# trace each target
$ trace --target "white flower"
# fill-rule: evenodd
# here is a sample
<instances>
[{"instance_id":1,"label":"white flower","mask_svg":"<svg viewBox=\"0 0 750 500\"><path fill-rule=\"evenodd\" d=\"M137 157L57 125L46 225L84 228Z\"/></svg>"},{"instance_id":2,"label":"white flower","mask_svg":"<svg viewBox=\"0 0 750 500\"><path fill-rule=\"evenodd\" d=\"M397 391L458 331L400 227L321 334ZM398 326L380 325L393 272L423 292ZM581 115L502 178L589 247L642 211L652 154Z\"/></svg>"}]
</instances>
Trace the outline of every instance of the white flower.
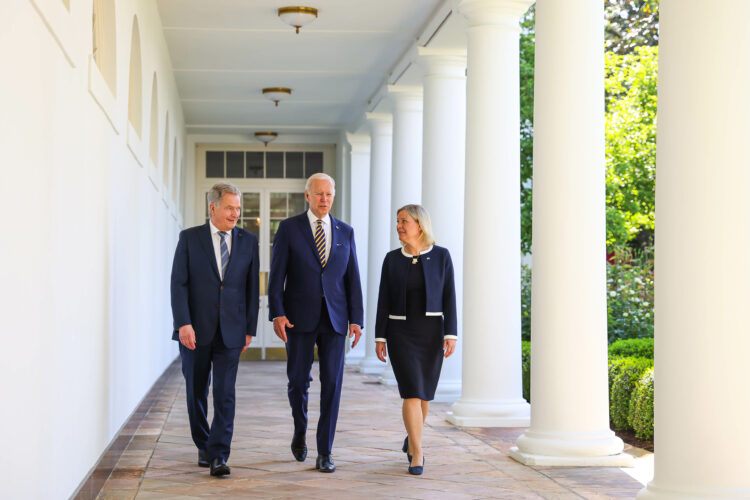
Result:
<instances>
[{"instance_id":1,"label":"white flower","mask_svg":"<svg viewBox=\"0 0 750 500\"><path fill-rule=\"evenodd\" d=\"M609 294L611 297L615 297L616 296L616 292L614 291L610 291Z\"/></svg>"}]
</instances>

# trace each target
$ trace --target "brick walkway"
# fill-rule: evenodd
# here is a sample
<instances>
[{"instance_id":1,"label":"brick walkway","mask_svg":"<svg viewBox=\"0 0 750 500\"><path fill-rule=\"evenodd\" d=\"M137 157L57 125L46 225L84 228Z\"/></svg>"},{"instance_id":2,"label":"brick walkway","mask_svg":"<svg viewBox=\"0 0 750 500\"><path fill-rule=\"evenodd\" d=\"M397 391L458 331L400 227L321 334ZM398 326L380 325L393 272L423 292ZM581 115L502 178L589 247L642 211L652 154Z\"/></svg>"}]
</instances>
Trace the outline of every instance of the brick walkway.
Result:
<instances>
[{"instance_id":1,"label":"brick walkway","mask_svg":"<svg viewBox=\"0 0 750 500\"><path fill-rule=\"evenodd\" d=\"M121 434L120 449L107 454L79 494L78 499L98 494L101 499L168 499L209 497L227 499L238 498L289 499L467 499L490 498L526 499L633 498L643 486L619 469L595 468L531 468L519 464L508 457L507 451L523 429L459 429L444 421L449 404L433 404L424 433L425 473L422 477L408 476L406 459L400 448L404 435L400 411L401 403L396 388L379 385L373 377L365 376L347 368L334 450L335 474L321 474L314 469L316 453L314 428L318 415L319 383L316 376L311 388L309 451L307 462L295 462L289 448L292 430L292 421L286 397L285 363L273 361L247 361L241 363L237 391L237 410L230 466L232 475L212 479L207 470L197 467L197 452L190 438L184 399L184 384L177 364L173 364L145 400Z\"/></svg>"}]
</instances>

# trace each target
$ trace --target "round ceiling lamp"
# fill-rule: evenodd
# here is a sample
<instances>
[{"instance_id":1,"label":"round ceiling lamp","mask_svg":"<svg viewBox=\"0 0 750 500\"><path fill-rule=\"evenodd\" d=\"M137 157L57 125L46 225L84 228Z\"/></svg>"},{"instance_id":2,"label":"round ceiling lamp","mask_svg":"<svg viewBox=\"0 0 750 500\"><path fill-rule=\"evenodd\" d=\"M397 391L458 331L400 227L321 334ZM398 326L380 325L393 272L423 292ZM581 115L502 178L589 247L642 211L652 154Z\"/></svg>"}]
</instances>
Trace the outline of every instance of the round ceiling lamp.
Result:
<instances>
[{"instance_id":1,"label":"round ceiling lamp","mask_svg":"<svg viewBox=\"0 0 750 500\"><path fill-rule=\"evenodd\" d=\"M267 88L263 88L262 92L265 97L274 102L277 107L279 102L290 95L292 91L291 89L283 87L271 87Z\"/></svg>"},{"instance_id":2,"label":"round ceiling lamp","mask_svg":"<svg viewBox=\"0 0 750 500\"><path fill-rule=\"evenodd\" d=\"M286 23L292 26L296 29L296 33L298 34L301 27L314 20L318 15L318 11L316 8L299 6L289 6L287 7L282 7L278 9L278 16Z\"/></svg>"},{"instance_id":3,"label":"round ceiling lamp","mask_svg":"<svg viewBox=\"0 0 750 500\"><path fill-rule=\"evenodd\" d=\"M276 139L278 135L278 132L266 131L262 131L260 132L255 132L255 137L259 140L264 143L265 147L270 142Z\"/></svg>"}]
</instances>

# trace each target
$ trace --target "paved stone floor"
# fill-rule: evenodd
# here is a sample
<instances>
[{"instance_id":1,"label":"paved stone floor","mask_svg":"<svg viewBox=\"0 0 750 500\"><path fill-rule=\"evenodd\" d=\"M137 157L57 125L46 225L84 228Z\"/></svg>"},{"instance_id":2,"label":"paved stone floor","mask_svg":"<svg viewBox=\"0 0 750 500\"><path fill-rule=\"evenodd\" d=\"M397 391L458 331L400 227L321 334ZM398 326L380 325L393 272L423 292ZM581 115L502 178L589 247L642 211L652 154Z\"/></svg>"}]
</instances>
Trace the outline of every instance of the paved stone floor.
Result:
<instances>
[{"instance_id":1,"label":"paved stone floor","mask_svg":"<svg viewBox=\"0 0 750 500\"><path fill-rule=\"evenodd\" d=\"M397 390L377 383L374 377L361 375L348 367L346 371L334 455L337 471L333 474L321 474L314 469L315 451L314 429L318 414L319 385L316 374L311 390L310 427L308 434L309 455L306 463L295 462L289 448L292 430L292 422L286 397L285 363L276 361L247 361L241 363L237 387L237 408L234 437L230 459L231 475L213 479L206 469L197 467L197 452L190 438L184 399L184 384L177 363L171 366L125 428L129 430L115 459L109 458L111 472L98 467L78 497L83 499L89 490L102 499L182 499L206 497L228 499L392 499L397 498L420 499L574 499L633 498L643 486L619 469L595 468L535 468L523 466L508 457L507 451L523 429L461 429L448 424L444 418L449 404L432 404L424 433L425 475L418 477L408 475L406 459L400 448L404 435Z\"/></svg>"}]
</instances>

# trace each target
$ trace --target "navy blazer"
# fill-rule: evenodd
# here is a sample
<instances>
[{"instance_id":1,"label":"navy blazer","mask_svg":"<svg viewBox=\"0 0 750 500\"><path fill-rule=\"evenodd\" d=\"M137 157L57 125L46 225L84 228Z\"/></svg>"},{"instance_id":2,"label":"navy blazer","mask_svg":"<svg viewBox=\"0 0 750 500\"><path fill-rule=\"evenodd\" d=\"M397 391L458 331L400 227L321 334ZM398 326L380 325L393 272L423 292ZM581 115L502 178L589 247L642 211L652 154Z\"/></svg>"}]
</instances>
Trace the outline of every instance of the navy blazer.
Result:
<instances>
[{"instance_id":1,"label":"navy blazer","mask_svg":"<svg viewBox=\"0 0 750 500\"><path fill-rule=\"evenodd\" d=\"M434 245L430 251L421 254L422 267L425 277L426 301L426 316L443 316L443 335L457 335L457 321L454 273L451 257L446 248ZM386 253L382 267L376 316L376 338L387 338L387 324L389 319L406 320L406 283L411 259L404 256L401 248Z\"/></svg>"},{"instance_id":2,"label":"navy blazer","mask_svg":"<svg viewBox=\"0 0 750 500\"><path fill-rule=\"evenodd\" d=\"M180 234L174 258L171 279L171 301L174 325L173 340L179 340L179 327L192 323L196 336L196 345L210 345L219 326L224 343L229 348L245 346L245 335L256 336L259 301L259 262L258 239L255 235L237 227L232 230L232 243L230 256L223 282L220 277L208 221L205 225L184 229Z\"/></svg>"},{"instance_id":3,"label":"navy blazer","mask_svg":"<svg viewBox=\"0 0 750 500\"><path fill-rule=\"evenodd\" d=\"M297 332L313 332L319 324L321 308L321 298L325 299L334 331L343 335L347 333L349 323L363 326L363 302L354 236L352 227L331 216L331 249L325 268L321 267L320 260L315 250L313 234L306 211L281 222L274 237L272 259L268 286L269 320L285 315Z\"/></svg>"}]
</instances>

